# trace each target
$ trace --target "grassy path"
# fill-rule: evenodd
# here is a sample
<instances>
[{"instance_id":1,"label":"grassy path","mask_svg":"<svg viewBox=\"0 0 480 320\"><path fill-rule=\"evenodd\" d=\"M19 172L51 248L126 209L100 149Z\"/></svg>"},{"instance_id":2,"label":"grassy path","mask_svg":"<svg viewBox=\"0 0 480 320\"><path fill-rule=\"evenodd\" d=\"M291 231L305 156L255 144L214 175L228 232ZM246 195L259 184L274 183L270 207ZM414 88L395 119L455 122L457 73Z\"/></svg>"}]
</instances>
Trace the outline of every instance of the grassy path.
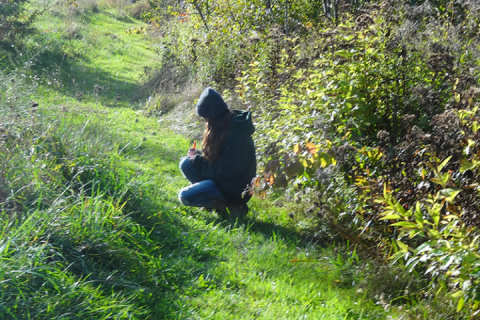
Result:
<instances>
[{"instance_id":1,"label":"grassy path","mask_svg":"<svg viewBox=\"0 0 480 320\"><path fill-rule=\"evenodd\" d=\"M135 252L142 258L128 264L138 270L125 277L125 281L133 281L141 287L129 289L136 290L145 314L153 319L368 319L383 319L386 314L372 303L365 303L350 285L341 280L343 271L330 262L335 255L329 250L319 251L317 245L302 242L294 225L274 221L279 214L266 203L257 202L252 204L252 212L244 222L235 224L220 220L213 214L198 209L181 206L176 197L177 191L187 183L177 168L177 162L188 146L190 141L172 134L168 129L161 128L156 120L140 117L129 109L110 110L98 108L104 112L74 116L75 121L97 124L108 124L108 129L104 134L124 145L131 142L132 148L127 148L125 154L118 163L124 167L134 171L137 179L149 192L146 200L149 204L133 214L125 210L139 227L140 237L144 243L139 245ZM157 134L144 139L154 127Z\"/></svg>"},{"instance_id":2,"label":"grassy path","mask_svg":"<svg viewBox=\"0 0 480 320\"><path fill-rule=\"evenodd\" d=\"M36 38L44 46L62 46L69 55L59 55L47 48L38 58L43 67L56 72L44 73L37 98L58 127L56 132L77 157L69 163L72 168L91 168L101 182L87 197L79 196L68 205L36 210L30 219L5 231L1 236L22 234L16 238L18 243L29 243L38 253L36 261L27 268L25 281L9 287L9 294L18 297L10 301L4 297L0 310L5 319L43 318L48 319L309 319L385 319L387 315L383 309L364 299L351 284L354 278L344 267L353 262L335 260L337 255L330 249L319 250L316 244L302 240L297 226L287 219L285 213L266 202L252 201L251 212L245 221L233 224L219 219L212 213L180 205L176 197L177 191L187 183L178 170L178 159L188 150L189 140L174 134L157 119L142 117L132 99L140 91L139 79L144 69L156 65L156 56L147 36L126 34L125 29L142 24L112 11L80 16L70 21L61 15L44 17L36 26L46 31ZM11 268L20 268L20 262L11 260ZM19 286L23 283L36 289L32 292ZM32 285L36 273L44 275ZM13 251L1 259L13 259ZM62 28L73 34L59 34Z\"/></svg>"}]
</instances>

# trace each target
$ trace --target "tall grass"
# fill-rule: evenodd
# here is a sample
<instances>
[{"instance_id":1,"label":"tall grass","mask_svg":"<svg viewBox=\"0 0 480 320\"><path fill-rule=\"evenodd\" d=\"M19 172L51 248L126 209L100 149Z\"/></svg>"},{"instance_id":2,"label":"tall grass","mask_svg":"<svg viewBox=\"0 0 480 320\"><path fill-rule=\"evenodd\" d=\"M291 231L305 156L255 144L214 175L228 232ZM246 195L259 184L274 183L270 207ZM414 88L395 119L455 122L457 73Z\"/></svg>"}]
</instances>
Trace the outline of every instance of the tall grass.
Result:
<instances>
[{"instance_id":1,"label":"tall grass","mask_svg":"<svg viewBox=\"0 0 480 320\"><path fill-rule=\"evenodd\" d=\"M98 148L98 140L86 138L91 132L87 125L79 126L61 121L33 103L29 94L35 89L15 75L0 75L2 88L1 106L2 142L0 146L0 219L3 226L0 237L1 303L0 314L2 319L17 319L69 317L104 319L111 318L136 318L142 311L130 305L136 294L127 295L110 291L104 282L88 278L99 262L85 254L85 250L103 248L112 252L129 249L119 246L118 240L133 233L140 234L139 226L121 213L125 205L122 196L126 194L129 187L126 182L125 172L115 173L108 170L108 166L115 162Z\"/></svg>"}]
</instances>

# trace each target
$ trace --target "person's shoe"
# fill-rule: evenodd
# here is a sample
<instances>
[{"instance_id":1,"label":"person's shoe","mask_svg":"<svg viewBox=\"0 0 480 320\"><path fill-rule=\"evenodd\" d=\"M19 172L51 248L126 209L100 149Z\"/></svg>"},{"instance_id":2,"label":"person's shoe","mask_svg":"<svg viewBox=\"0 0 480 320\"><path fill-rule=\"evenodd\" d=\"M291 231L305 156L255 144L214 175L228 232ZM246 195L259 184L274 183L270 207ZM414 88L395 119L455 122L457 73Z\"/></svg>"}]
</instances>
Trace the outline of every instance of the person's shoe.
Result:
<instances>
[{"instance_id":1,"label":"person's shoe","mask_svg":"<svg viewBox=\"0 0 480 320\"><path fill-rule=\"evenodd\" d=\"M228 203L224 201L215 199L213 199L213 209L218 210L223 210L228 207Z\"/></svg>"},{"instance_id":2,"label":"person's shoe","mask_svg":"<svg viewBox=\"0 0 480 320\"><path fill-rule=\"evenodd\" d=\"M222 216L227 213L228 204L227 202L215 199L213 199L213 207L212 209L220 216Z\"/></svg>"},{"instance_id":3,"label":"person's shoe","mask_svg":"<svg viewBox=\"0 0 480 320\"><path fill-rule=\"evenodd\" d=\"M213 204L215 212L223 219L228 219L234 221L239 218L244 218L247 214L249 209L247 205L243 203L228 203L223 201L217 200L213 200Z\"/></svg>"},{"instance_id":4,"label":"person's shoe","mask_svg":"<svg viewBox=\"0 0 480 320\"><path fill-rule=\"evenodd\" d=\"M239 203L237 204L233 204L228 207L230 215L233 219L242 218L244 218L248 213L249 209L247 205L243 203Z\"/></svg>"}]
</instances>

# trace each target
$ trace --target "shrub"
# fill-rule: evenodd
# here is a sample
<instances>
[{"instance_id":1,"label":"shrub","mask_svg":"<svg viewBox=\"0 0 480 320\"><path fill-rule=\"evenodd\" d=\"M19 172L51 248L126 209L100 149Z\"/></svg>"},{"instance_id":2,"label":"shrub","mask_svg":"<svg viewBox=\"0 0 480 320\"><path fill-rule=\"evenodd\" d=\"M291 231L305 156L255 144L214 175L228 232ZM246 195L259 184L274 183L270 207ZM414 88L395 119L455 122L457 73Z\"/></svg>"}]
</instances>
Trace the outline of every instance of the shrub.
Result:
<instances>
[{"instance_id":1,"label":"shrub","mask_svg":"<svg viewBox=\"0 0 480 320\"><path fill-rule=\"evenodd\" d=\"M32 32L31 26L36 17L41 13L39 11L35 11L26 15L25 5L29 3L29 0L0 0L0 45L8 47L15 43L15 41Z\"/></svg>"},{"instance_id":2,"label":"shrub","mask_svg":"<svg viewBox=\"0 0 480 320\"><path fill-rule=\"evenodd\" d=\"M144 15L149 13L151 9L151 7L150 2L144 1L138 1L126 7L126 9L127 13L132 17L137 19L141 19L145 16Z\"/></svg>"}]
</instances>

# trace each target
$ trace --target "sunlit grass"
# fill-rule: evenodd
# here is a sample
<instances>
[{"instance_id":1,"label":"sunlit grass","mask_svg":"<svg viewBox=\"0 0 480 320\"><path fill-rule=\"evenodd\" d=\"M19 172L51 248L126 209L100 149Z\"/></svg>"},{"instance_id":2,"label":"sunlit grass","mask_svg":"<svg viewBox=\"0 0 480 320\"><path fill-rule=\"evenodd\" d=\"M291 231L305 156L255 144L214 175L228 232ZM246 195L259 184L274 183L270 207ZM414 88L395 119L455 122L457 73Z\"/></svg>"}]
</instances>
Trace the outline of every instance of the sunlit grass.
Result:
<instances>
[{"instance_id":1,"label":"sunlit grass","mask_svg":"<svg viewBox=\"0 0 480 320\"><path fill-rule=\"evenodd\" d=\"M59 94L96 104L103 103L112 106L128 106L138 94L141 82L148 73L158 62L154 47L148 40L148 34L130 34L125 32L131 27L147 27L143 22L129 18L113 10L107 11L106 9L94 14L72 14L66 7L56 6L54 10L57 15L44 15L36 22L36 26L40 32L30 41L30 46L34 48L40 47L42 51L36 58L39 66L50 71L41 75L46 84L43 94L53 97Z\"/></svg>"}]
</instances>

